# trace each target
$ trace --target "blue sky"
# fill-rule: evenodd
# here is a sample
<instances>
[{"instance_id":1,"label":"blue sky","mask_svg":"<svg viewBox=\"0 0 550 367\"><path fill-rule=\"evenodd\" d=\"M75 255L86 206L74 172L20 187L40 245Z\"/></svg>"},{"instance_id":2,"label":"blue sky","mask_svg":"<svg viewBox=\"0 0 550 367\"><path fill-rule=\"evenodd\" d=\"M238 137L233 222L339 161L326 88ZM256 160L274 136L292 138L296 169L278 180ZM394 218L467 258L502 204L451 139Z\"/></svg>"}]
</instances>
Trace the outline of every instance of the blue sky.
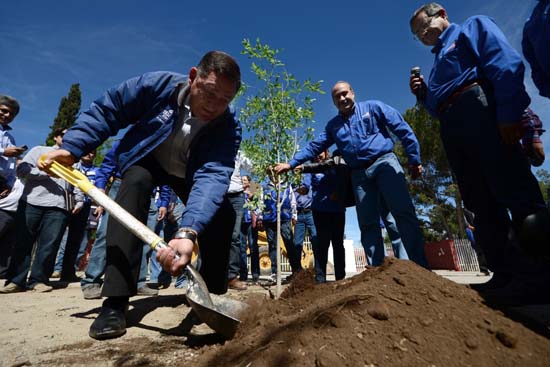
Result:
<instances>
[{"instance_id":1,"label":"blue sky","mask_svg":"<svg viewBox=\"0 0 550 367\"><path fill-rule=\"evenodd\" d=\"M241 65L244 81L253 82L248 60L240 54L242 38L259 39L273 47L282 49L281 57L290 72L300 79L324 80L324 90L328 92L336 80L349 80L353 86L358 100L379 99L403 112L414 104L415 100L408 90L408 77L411 66L419 65L426 75L433 64L431 51L413 39L408 26L410 15L422 2L406 0L396 1L346 1L341 3L304 0L254 1L247 0L230 2L213 0L206 3L170 0L147 1L111 0L80 1L58 0L54 1L24 0L3 2L0 26L0 93L12 95L21 102L21 112L12 125L17 144L32 146L42 144L56 115L61 97L66 96L72 83L80 83L83 109L108 88L126 79L148 71L169 70L186 74L205 52L214 49L221 49L235 56ZM455 0L440 3L447 9L451 21L461 23L471 15L484 14L493 17L516 49L520 50L522 27L536 1L498 0ZM550 101L539 97L527 70L526 87L533 100L531 107L550 125ZM336 112L328 93L319 97L314 107L317 130ZM355 213L348 211L347 237L360 242ZM543 136L547 151L550 146L550 132ZM548 159L543 168L550 169Z\"/></svg>"}]
</instances>

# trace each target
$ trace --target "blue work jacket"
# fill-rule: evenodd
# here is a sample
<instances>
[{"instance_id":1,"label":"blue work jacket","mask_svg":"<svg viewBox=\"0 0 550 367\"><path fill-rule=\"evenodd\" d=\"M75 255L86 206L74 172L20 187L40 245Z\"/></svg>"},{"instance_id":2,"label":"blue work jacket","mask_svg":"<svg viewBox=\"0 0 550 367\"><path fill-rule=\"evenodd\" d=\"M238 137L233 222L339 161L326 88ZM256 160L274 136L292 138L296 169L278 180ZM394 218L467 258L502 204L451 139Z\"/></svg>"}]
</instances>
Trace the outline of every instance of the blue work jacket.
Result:
<instances>
[{"instance_id":1,"label":"blue work jacket","mask_svg":"<svg viewBox=\"0 0 550 367\"><path fill-rule=\"evenodd\" d=\"M400 139L407 155L409 165L420 165L420 149L419 144L414 133L398 111L381 101L370 100L356 103L352 114L348 119L339 114L328 122L323 132L295 155L289 162L291 168L314 158L319 154L329 148L332 144L336 144L348 166L352 169L357 169L370 164L380 156L393 150L394 143L390 135L390 131Z\"/></svg>"},{"instance_id":2,"label":"blue work jacket","mask_svg":"<svg viewBox=\"0 0 550 367\"><path fill-rule=\"evenodd\" d=\"M539 91L540 95L550 98L550 4L550 0L540 0L533 10L531 15L524 25L522 47L525 58L530 64L532 73L531 74L533 81Z\"/></svg>"},{"instance_id":3,"label":"blue work jacket","mask_svg":"<svg viewBox=\"0 0 550 367\"><path fill-rule=\"evenodd\" d=\"M182 89L185 96L189 91L183 75L170 72L151 72L129 80L109 90L100 98L92 103L91 107L79 115L75 124L65 134L61 148L67 150L78 158L87 152L97 147L109 137L117 134L119 130L131 126L119 143L116 153L118 165L122 174L132 165L149 154L170 135L179 117L178 94ZM224 199L234 167L235 157L241 141L241 127L232 109L228 108L222 115L207 124L193 140L189 149L189 158L186 169L185 190L186 205L180 225L191 228L200 233L213 217Z\"/></svg>"},{"instance_id":4,"label":"blue work jacket","mask_svg":"<svg viewBox=\"0 0 550 367\"><path fill-rule=\"evenodd\" d=\"M519 53L511 46L502 32L490 17L483 16L472 16L461 25L452 23L440 36L432 51L435 55L434 63L427 84L426 98L422 101L432 116L438 117L438 108L444 104L451 96L460 87L479 80L487 81L492 87L495 99L497 123L502 124L519 123L523 112L530 102L523 83L524 67Z\"/></svg>"}]
</instances>

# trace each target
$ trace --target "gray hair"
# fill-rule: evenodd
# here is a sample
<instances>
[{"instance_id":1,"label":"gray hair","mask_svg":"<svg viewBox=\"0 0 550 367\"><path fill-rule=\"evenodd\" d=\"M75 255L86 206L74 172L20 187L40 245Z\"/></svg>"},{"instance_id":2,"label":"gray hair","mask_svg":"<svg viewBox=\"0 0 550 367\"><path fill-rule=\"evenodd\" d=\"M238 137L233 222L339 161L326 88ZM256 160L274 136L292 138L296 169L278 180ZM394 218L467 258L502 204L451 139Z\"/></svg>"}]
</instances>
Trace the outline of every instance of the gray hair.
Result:
<instances>
[{"instance_id":1,"label":"gray hair","mask_svg":"<svg viewBox=\"0 0 550 367\"><path fill-rule=\"evenodd\" d=\"M435 15L442 10L444 10L443 6L437 3L433 2L431 2L423 5L414 12L410 20L410 26L412 27L413 20L421 13L423 12L427 15L431 17Z\"/></svg>"},{"instance_id":2,"label":"gray hair","mask_svg":"<svg viewBox=\"0 0 550 367\"><path fill-rule=\"evenodd\" d=\"M13 111L14 117L19 113L20 107L18 101L14 98L10 96L6 95L0 95L0 105L4 105L10 107Z\"/></svg>"}]
</instances>

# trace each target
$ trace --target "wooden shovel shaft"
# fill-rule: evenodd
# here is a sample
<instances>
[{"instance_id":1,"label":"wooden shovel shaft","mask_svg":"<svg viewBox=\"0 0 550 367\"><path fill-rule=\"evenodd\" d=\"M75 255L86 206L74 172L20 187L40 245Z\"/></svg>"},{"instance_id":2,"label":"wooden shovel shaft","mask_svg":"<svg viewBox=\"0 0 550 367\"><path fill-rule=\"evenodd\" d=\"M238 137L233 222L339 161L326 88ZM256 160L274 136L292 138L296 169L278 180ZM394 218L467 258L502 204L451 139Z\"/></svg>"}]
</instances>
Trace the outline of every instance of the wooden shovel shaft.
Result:
<instances>
[{"instance_id":1,"label":"wooden shovel shaft","mask_svg":"<svg viewBox=\"0 0 550 367\"><path fill-rule=\"evenodd\" d=\"M153 250L168 246L165 242L156 234L144 224L139 221L108 196L93 185L84 174L74 168L64 166L54 160L49 170L52 173L64 179L72 185L77 187L101 206L120 223L141 240L150 245ZM44 159L41 156L40 160Z\"/></svg>"}]
</instances>

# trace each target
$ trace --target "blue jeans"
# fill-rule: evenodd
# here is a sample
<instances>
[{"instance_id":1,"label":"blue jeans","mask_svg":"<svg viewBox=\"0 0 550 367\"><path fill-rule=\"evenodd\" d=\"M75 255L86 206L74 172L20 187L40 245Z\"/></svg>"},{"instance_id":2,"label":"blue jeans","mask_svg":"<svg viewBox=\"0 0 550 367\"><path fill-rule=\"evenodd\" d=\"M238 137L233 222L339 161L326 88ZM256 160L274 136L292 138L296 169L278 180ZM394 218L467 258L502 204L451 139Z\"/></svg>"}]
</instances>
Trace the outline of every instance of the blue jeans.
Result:
<instances>
[{"instance_id":1,"label":"blue jeans","mask_svg":"<svg viewBox=\"0 0 550 367\"><path fill-rule=\"evenodd\" d=\"M152 201L150 208L147 225L150 228L157 234L162 234L165 242L168 243L177 230L177 223L172 223L166 218L159 222L157 219L158 215L155 203ZM160 283L167 286L171 283L171 276L168 272L164 271L156 259L156 251L152 251L149 256L150 278L150 283ZM142 278L142 274L146 274L147 268L143 269L144 263L142 258L142 267L140 271L140 279ZM144 248L144 253L146 254L151 250L148 248ZM147 263L145 258L145 267Z\"/></svg>"},{"instance_id":2,"label":"blue jeans","mask_svg":"<svg viewBox=\"0 0 550 367\"><path fill-rule=\"evenodd\" d=\"M396 226L395 220L390 212L383 221L388 235L392 244L393 253L396 258L403 260L409 260L407 252L404 246ZM387 252L384 253L387 255Z\"/></svg>"},{"instance_id":3,"label":"blue jeans","mask_svg":"<svg viewBox=\"0 0 550 367\"><path fill-rule=\"evenodd\" d=\"M93 283L102 284L101 278L105 272L106 258L106 241L107 225L109 217L109 213L104 211L96 232L96 238L90 254L88 265L85 272L85 276L81 281L81 286L85 286ZM146 284L147 270L147 255L151 250L149 246L144 244L143 253L139 276L137 284L138 289ZM120 180L115 180L112 184L109 193L109 197L114 199L118 193L118 190L120 186ZM154 220L156 223L156 211L154 214Z\"/></svg>"},{"instance_id":4,"label":"blue jeans","mask_svg":"<svg viewBox=\"0 0 550 367\"><path fill-rule=\"evenodd\" d=\"M333 247L333 252L335 275L336 280L344 279L346 274L345 269L344 229L345 227L345 212L329 212L313 211L313 217L317 230L317 236L316 245L313 246L315 264L316 282L321 283L326 282L326 268L328 260L328 252L331 242Z\"/></svg>"},{"instance_id":5,"label":"blue jeans","mask_svg":"<svg viewBox=\"0 0 550 367\"><path fill-rule=\"evenodd\" d=\"M241 262L246 268L247 260L247 255L246 251L247 245L250 250L250 254L251 260L250 259L252 279L256 281L259 279L260 275L259 258L258 237L258 230L252 227L252 222L242 222L241 227Z\"/></svg>"},{"instance_id":6,"label":"blue jeans","mask_svg":"<svg viewBox=\"0 0 550 367\"><path fill-rule=\"evenodd\" d=\"M85 276L81 281L81 286L85 286L91 284L102 284L101 278L104 274L106 262L106 239L107 225L109 216L108 212L104 212L100 219L96 234L96 238L91 251L87 267L85 271ZM120 185L120 180L117 179L113 181L108 194L111 199L115 198L118 192Z\"/></svg>"},{"instance_id":7,"label":"blue jeans","mask_svg":"<svg viewBox=\"0 0 550 367\"><path fill-rule=\"evenodd\" d=\"M246 262L242 263L241 242L240 235L241 237L241 224L244 211L243 207L245 203L244 194L242 193L238 193L236 194L228 194L226 195L234 210L236 219L233 230L230 251L228 271L228 279L232 279L237 277L241 280L246 280L248 272Z\"/></svg>"},{"instance_id":8,"label":"blue jeans","mask_svg":"<svg viewBox=\"0 0 550 367\"><path fill-rule=\"evenodd\" d=\"M297 253L301 260L302 255L303 244L307 230L312 247L316 247L315 243L317 240L317 234L316 227L311 210L303 211L298 210L297 220L294 229L294 245Z\"/></svg>"},{"instance_id":9,"label":"blue jeans","mask_svg":"<svg viewBox=\"0 0 550 367\"><path fill-rule=\"evenodd\" d=\"M402 241L394 218L387 207L387 205L384 200L380 200L380 205L381 217L387 232L389 238L390 238L395 258L396 257L403 260L409 260L407 252L404 246ZM374 263L373 254L371 253L366 255L370 264L376 266L381 265L381 259L377 259L378 263ZM384 256L388 255L387 254L386 250L384 245Z\"/></svg>"},{"instance_id":10,"label":"blue jeans","mask_svg":"<svg viewBox=\"0 0 550 367\"><path fill-rule=\"evenodd\" d=\"M281 236L283 240L291 267L293 273L302 270L301 266L300 259L293 244L292 237L293 239L291 224L291 220L281 222ZM271 266L272 274L276 274L277 270L277 255L276 246L277 224L276 222L264 222L264 227L266 231L267 239L269 247L269 254L271 262Z\"/></svg>"},{"instance_id":11,"label":"blue jeans","mask_svg":"<svg viewBox=\"0 0 550 367\"><path fill-rule=\"evenodd\" d=\"M16 215L16 225L17 247L12 259L8 273L8 279L7 283L11 282L23 288L32 288L37 283L43 283L47 284L52 273L56 256L64 230L67 224L68 214L66 210L54 207L43 207L31 205L21 199L18 205L18 209ZM27 277L31 263L32 252L35 241L37 242L34 258L30 274L27 281Z\"/></svg>"},{"instance_id":12,"label":"blue jeans","mask_svg":"<svg viewBox=\"0 0 550 367\"><path fill-rule=\"evenodd\" d=\"M372 165L365 169L352 169L352 184L355 196L357 216L361 233L361 241L366 253L371 252L373 256L373 263L381 262L384 256L383 241L381 234L379 201L380 197L386 202L390 211L396 220L396 224L406 250L410 259L421 266L427 267L424 251L424 243L420 226L408 189L407 184L403 170L394 153L387 153L376 160Z\"/></svg>"},{"instance_id":13,"label":"blue jeans","mask_svg":"<svg viewBox=\"0 0 550 367\"><path fill-rule=\"evenodd\" d=\"M146 242L143 245L142 257L138 281L137 286L139 288L145 285L147 280L149 257L151 260L151 265L153 260L156 256L156 254ZM164 221L158 221L158 209L156 204L154 198L151 198L147 221L147 225L152 231L158 235L163 231L163 227ZM158 272L153 278L153 271L151 268L151 281L154 282L153 279L158 279ZM155 270L159 270L158 268Z\"/></svg>"}]
</instances>

